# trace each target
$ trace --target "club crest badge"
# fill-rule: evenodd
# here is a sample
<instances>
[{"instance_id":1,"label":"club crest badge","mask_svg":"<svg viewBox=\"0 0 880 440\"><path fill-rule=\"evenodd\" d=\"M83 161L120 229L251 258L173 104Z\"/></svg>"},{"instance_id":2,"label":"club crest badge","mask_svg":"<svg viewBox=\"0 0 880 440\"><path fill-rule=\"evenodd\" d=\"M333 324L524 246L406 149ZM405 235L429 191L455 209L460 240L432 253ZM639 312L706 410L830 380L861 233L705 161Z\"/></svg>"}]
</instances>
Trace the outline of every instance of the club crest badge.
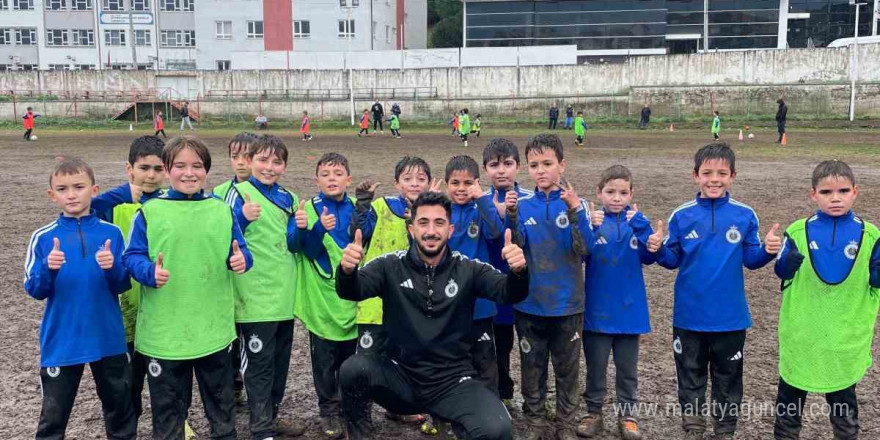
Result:
<instances>
[{"instance_id":1,"label":"club crest badge","mask_svg":"<svg viewBox=\"0 0 880 440\"><path fill-rule=\"evenodd\" d=\"M634 236L633 235L630 239L629 244L630 248L634 250L638 250L638 241L636 237Z\"/></svg>"},{"instance_id":2,"label":"club crest badge","mask_svg":"<svg viewBox=\"0 0 880 440\"><path fill-rule=\"evenodd\" d=\"M156 359L152 359L148 366L148 370L149 374L153 377L158 377L160 376L162 372L162 368L161 366Z\"/></svg>"},{"instance_id":3,"label":"club crest badge","mask_svg":"<svg viewBox=\"0 0 880 440\"><path fill-rule=\"evenodd\" d=\"M857 255L859 250L859 246L857 242L851 241L844 249L844 253L847 259L851 260L855 259Z\"/></svg>"},{"instance_id":4,"label":"club crest badge","mask_svg":"<svg viewBox=\"0 0 880 440\"><path fill-rule=\"evenodd\" d=\"M521 338L520 341L520 350L524 353L526 354L531 353L530 352L532 348L529 342L526 338Z\"/></svg>"},{"instance_id":5,"label":"club crest badge","mask_svg":"<svg viewBox=\"0 0 880 440\"><path fill-rule=\"evenodd\" d=\"M725 237L728 242L732 244L736 244L740 242L742 238L742 235L735 225L727 231Z\"/></svg>"},{"instance_id":6,"label":"club crest badge","mask_svg":"<svg viewBox=\"0 0 880 440\"><path fill-rule=\"evenodd\" d=\"M54 378L59 377L60 373L61 372L60 367L48 367L46 370L48 376Z\"/></svg>"},{"instance_id":7,"label":"club crest badge","mask_svg":"<svg viewBox=\"0 0 880 440\"><path fill-rule=\"evenodd\" d=\"M561 229L565 229L569 227L569 220L567 215L564 211L559 213L555 220L557 227Z\"/></svg>"},{"instance_id":8,"label":"club crest badge","mask_svg":"<svg viewBox=\"0 0 880 440\"><path fill-rule=\"evenodd\" d=\"M467 235L471 238L477 238L479 234L480 230L479 225L475 222L471 222L468 227L467 230Z\"/></svg>"},{"instance_id":9,"label":"club crest badge","mask_svg":"<svg viewBox=\"0 0 880 440\"><path fill-rule=\"evenodd\" d=\"M459 287L455 280L451 278L445 288L445 295L450 298L452 298L456 296L459 290Z\"/></svg>"},{"instance_id":10,"label":"club crest badge","mask_svg":"<svg viewBox=\"0 0 880 440\"><path fill-rule=\"evenodd\" d=\"M373 346L374 341L372 336L370 332L369 331L365 331L363 335L360 337L359 344L363 349L368 349Z\"/></svg>"},{"instance_id":11,"label":"club crest badge","mask_svg":"<svg viewBox=\"0 0 880 440\"><path fill-rule=\"evenodd\" d=\"M259 339L257 335L253 334L248 341L248 349L253 353L258 353L262 351L263 347L263 342Z\"/></svg>"}]
</instances>

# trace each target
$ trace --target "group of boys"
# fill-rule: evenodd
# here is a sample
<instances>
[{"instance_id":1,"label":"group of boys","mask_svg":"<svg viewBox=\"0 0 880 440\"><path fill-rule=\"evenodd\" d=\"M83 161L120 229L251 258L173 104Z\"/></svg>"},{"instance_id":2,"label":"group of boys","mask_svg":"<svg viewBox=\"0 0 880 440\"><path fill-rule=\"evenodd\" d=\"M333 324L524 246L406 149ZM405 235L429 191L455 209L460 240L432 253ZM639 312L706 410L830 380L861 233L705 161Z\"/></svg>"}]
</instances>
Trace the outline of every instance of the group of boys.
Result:
<instances>
[{"instance_id":1,"label":"group of boys","mask_svg":"<svg viewBox=\"0 0 880 440\"><path fill-rule=\"evenodd\" d=\"M250 411L250 431L255 440L303 434L301 424L279 418L289 368L295 317L309 330L313 378L324 436L335 440L354 428L368 437L373 425L363 420L363 409L345 405L338 372L353 355L394 359L405 354L388 341L379 298L354 303L337 295L336 279L346 246L363 244L365 262L411 247L407 227L413 203L425 192L446 192L452 203L449 248L464 258L488 262L502 272L509 270L500 252L509 240L523 248L530 276L528 297L510 308L479 298L466 344L479 380L509 406L514 391L508 362L517 329L526 439L596 437L602 432L607 362L612 351L615 359L618 429L623 439L642 438L637 416L639 335L651 332L642 266L654 263L677 271L672 342L683 428L690 438L702 438L711 413L716 438L732 438L743 393L744 343L751 321L745 296L742 266L755 270L773 261L784 288L779 327L780 374L775 436L782 439L798 438L805 394L820 391L835 406L831 418L836 438L857 439L859 427L855 387L870 365L874 321L880 301L879 231L850 210L858 191L852 171L843 161L825 161L814 169L811 195L820 212L789 227L781 238L775 224L761 241L756 212L728 195L736 174L734 153L725 143L712 143L697 151L692 175L700 192L654 228L633 202L633 174L620 164L604 170L595 191L600 209L582 199L565 177L563 145L556 135L531 136L524 152L534 191L521 188L516 181L521 159L516 145L505 139L492 139L484 150L482 168L491 184L484 192L476 160L456 155L446 165L444 180L433 179L429 165L419 157L404 157L394 167L395 196L375 197L379 182L364 181L349 195L352 178L347 158L337 153L325 153L316 164L317 196L303 200L277 183L288 168L288 148L276 136L239 134L228 149L234 177L206 194L203 187L212 161L206 145L195 137L176 137L167 144L153 135L134 140L126 166L130 182L99 196L92 169L78 158L61 159L50 177L49 197L63 210L58 219L33 233L26 258L25 288L33 298L48 300L41 328L41 379L44 399L36 438L63 437L85 363L90 364L104 411L106 431L113 438L135 438L144 376L149 383L154 439L183 438L195 374L213 438L234 438L235 368L241 375ZM580 350L587 360L586 417L577 418ZM546 412L548 365L552 360L557 394L554 422ZM393 420L423 422L425 416L387 413ZM708 378L712 380L712 405L705 401ZM446 296L456 296L458 284L446 285Z\"/></svg>"}]
</instances>

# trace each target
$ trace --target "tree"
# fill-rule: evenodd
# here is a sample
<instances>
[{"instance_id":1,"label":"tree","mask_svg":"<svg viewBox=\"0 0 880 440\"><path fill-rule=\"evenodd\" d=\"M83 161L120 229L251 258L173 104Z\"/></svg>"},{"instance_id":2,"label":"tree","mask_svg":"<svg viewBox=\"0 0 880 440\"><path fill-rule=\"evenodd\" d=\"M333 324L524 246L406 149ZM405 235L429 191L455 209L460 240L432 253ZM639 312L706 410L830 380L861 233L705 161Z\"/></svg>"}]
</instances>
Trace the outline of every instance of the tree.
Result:
<instances>
[{"instance_id":1,"label":"tree","mask_svg":"<svg viewBox=\"0 0 880 440\"><path fill-rule=\"evenodd\" d=\"M462 31L462 3L458 0L428 0L428 10L429 48L442 48L461 47L463 42Z\"/></svg>"}]
</instances>

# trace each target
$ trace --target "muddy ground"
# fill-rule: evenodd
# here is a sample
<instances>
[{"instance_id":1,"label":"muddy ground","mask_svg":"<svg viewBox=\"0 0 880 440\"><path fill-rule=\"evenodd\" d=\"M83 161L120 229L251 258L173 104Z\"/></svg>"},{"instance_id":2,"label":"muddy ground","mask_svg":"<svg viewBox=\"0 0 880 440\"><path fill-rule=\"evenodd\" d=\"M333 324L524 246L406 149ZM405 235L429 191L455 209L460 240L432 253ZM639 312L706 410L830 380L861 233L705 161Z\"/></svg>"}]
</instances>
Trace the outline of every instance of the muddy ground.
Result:
<instances>
[{"instance_id":1,"label":"muddy ground","mask_svg":"<svg viewBox=\"0 0 880 440\"><path fill-rule=\"evenodd\" d=\"M3 343L0 349L0 439L33 438L40 410L38 334L43 305L25 294L21 285L26 244L32 231L51 221L58 211L46 197L48 175L57 155L81 155L94 167L102 189L124 183L124 162L133 133L40 132L39 142L21 142L18 132L1 133L0 154L6 179L0 187L0 250L0 326ZM772 145L773 132L758 133L758 141L732 142L738 154L738 176L732 190L734 197L754 207L762 221L762 235L775 221L784 226L814 211L807 195L812 167L822 159L841 158L853 165L862 190L855 211L870 221L880 222L880 132L835 130L792 133L787 148ZM614 163L630 166L635 178L635 202L652 219L666 218L673 209L696 194L691 175L693 152L707 141L707 131L592 131L585 147L573 147L573 133L561 131L566 145L567 178L587 200L595 200L595 184L601 171ZM383 136L360 138L347 134L322 134L318 129L312 142L303 142L293 133L282 134L291 150L289 171L282 182L298 194L312 195L316 190L313 182L315 158L328 151L342 152L350 159L355 182L368 178L384 182L379 193L390 194L392 168L399 157L411 153L426 158L439 176L452 154L469 154L480 160L482 149L491 134L485 131L482 139L473 139L466 149L446 132L412 134L398 140ZM751 406L740 422L737 439L772 439L772 405L777 389L777 314L780 304L779 283L769 267L747 274L747 292L754 320L745 351L745 402ZM671 314L674 273L653 265L645 269L654 332L642 338L639 372L641 402L658 405L658 413L641 417L645 438L673 439L681 437L678 417L666 410L677 402L674 366L671 349ZM288 390L281 414L306 419L312 429L306 438L318 438L316 397L312 387L307 333L297 325ZM103 422L91 375L86 372L68 429L68 438L103 438ZM880 439L880 373L875 366L858 386L862 439ZM231 176L224 148L229 133L205 132L202 137L211 145L215 160L209 179L209 188ZM375 414L380 438L416 439L424 437L414 429L383 420L378 409ZM802 439L832 438L826 416L806 415ZM200 438L207 438L208 428L197 396L189 417ZM247 410L239 407L237 419L239 437L248 439ZM140 437L149 438L151 418L148 409L140 421ZM528 132L510 135L523 151ZM810 396L808 405L824 402L823 396ZM606 426L615 426L610 411L606 411ZM518 179L531 186L525 169ZM606 401L613 402L613 385Z\"/></svg>"}]
</instances>

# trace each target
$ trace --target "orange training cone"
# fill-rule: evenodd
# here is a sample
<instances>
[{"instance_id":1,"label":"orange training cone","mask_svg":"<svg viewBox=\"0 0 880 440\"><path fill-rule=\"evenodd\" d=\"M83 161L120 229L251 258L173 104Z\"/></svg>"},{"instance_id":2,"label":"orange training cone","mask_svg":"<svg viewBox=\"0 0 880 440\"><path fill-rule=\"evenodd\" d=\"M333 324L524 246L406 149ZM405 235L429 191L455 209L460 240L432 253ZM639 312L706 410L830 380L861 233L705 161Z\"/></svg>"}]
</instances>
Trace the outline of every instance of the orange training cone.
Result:
<instances>
[{"instance_id":1,"label":"orange training cone","mask_svg":"<svg viewBox=\"0 0 880 440\"><path fill-rule=\"evenodd\" d=\"M781 144L782 146L787 145L787 134L785 133L783 133Z\"/></svg>"},{"instance_id":2,"label":"orange training cone","mask_svg":"<svg viewBox=\"0 0 880 440\"><path fill-rule=\"evenodd\" d=\"M744 137L743 139L743 131L741 130L740 129L738 139L739 141L743 141Z\"/></svg>"}]
</instances>

